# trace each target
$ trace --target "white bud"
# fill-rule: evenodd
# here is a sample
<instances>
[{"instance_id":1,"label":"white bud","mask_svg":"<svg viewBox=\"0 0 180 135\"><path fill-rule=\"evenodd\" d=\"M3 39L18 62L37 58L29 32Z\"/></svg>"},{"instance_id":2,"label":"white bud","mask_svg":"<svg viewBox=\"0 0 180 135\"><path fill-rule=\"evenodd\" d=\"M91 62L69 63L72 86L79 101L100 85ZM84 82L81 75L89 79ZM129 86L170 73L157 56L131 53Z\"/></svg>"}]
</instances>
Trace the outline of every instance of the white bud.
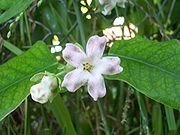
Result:
<instances>
[{"instance_id":1,"label":"white bud","mask_svg":"<svg viewBox=\"0 0 180 135\"><path fill-rule=\"evenodd\" d=\"M49 89L53 90L57 88L58 86L57 78L53 76L47 75L46 75L42 78L41 83L47 87L49 87Z\"/></svg>"},{"instance_id":2,"label":"white bud","mask_svg":"<svg viewBox=\"0 0 180 135\"><path fill-rule=\"evenodd\" d=\"M52 95L51 89L46 85L42 84L44 83L39 83L37 84L32 86L30 90L30 93L33 100L42 104L46 103L47 101L48 103L48 100Z\"/></svg>"}]
</instances>

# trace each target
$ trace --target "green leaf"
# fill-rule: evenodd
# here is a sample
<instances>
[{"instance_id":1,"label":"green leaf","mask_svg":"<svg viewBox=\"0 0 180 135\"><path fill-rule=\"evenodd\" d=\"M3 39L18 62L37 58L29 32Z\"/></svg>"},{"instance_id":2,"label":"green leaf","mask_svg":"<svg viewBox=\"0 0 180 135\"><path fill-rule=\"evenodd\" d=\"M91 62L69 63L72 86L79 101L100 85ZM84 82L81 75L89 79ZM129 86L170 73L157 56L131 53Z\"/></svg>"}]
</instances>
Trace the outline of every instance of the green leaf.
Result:
<instances>
[{"instance_id":1,"label":"green leaf","mask_svg":"<svg viewBox=\"0 0 180 135\"><path fill-rule=\"evenodd\" d=\"M20 13L21 12L22 12L34 1L30 0L20 0L15 4L13 5L1 15L0 16L0 24L4 23L5 22L12 17Z\"/></svg>"},{"instance_id":2,"label":"green leaf","mask_svg":"<svg viewBox=\"0 0 180 135\"><path fill-rule=\"evenodd\" d=\"M77 135L72 122L69 112L66 107L64 102L61 96L58 94L51 103L47 104L51 107L50 108L52 111L57 120L58 124L63 128L63 134L66 135Z\"/></svg>"},{"instance_id":3,"label":"green leaf","mask_svg":"<svg viewBox=\"0 0 180 135\"><path fill-rule=\"evenodd\" d=\"M10 60L6 63L1 66L0 67L0 76L1 80L0 87L0 120L1 120L20 105L23 101L29 94L29 90L31 85L30 83L30 79L34 74L45 71L51 71L55 69L57 69L58 63L57 63L55 58L54 57L47 48L45 44L43 42L39 41L29 50L21 55Z\"/></svg>"},{"instance_id":4,"label":"green leaf","mask_svg":"<svg viewBox=\"0 0 180 135\"><path fill-rule=\"evenodd\" d=\"M0 9L3 9L4 10L9 8L13 5L17 3L19 0L0 0Z\"/></svg>"},{"instance_id":5,"label":"green leaf","mask_svg":"<svg viewBox=\"0 0 180 135\"><path fill-rule=\"evenodd\" d=\"M110 50L110 55L116 55L120 57L122 62L123 72L119 74L107 77L108 79L115 80L121 80L126 82L135 88L135 89L149 97L161 103L172 107L180 110L180 42L176 40L169 41L160 43L161 42L152 41L138 37L127 41L119 41L115 42Z\"/></svg>"},{"instance_id":6,"label":"green leaf","mask_svg":"<svg viewBox=\"0 0 180 135\"><path fill-rule=\"evenodd\" d=\"M3 46L5 47L12 52L17 55L19 55L23 53L23 51L14 45L9 42L5 40L3 40Z\"/></svg>"},{"instance_id":7,"label":"green leaf","mask_svg":"<svg viewBox=\"0 0 180 135\"><path fill-rule=\"evenodd\" d=\"M34 83L40 82L45 74L45 72L42 72L38 73L32 76L30 79L31 82L36 82Z\"/></svg>"}]
</instances>

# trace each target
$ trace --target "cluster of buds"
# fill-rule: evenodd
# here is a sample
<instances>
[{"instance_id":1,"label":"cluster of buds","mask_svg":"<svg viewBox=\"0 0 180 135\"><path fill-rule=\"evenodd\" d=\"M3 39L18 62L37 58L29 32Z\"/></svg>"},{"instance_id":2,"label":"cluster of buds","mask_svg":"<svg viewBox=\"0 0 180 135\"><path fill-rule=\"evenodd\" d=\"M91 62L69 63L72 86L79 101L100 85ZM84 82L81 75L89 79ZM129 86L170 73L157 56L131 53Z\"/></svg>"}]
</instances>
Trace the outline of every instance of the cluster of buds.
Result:
<instances>
[{"instance_id":1,"label":"cluster of buds","mask_svg":"<svg viewBox=\"0 0 180 135\"><path fill-rule=\"evenodd\" d=\"M46 103L53 95L53 90L55 90L58 86L58 81L56 77L52 75L47 74L43 74L45 75L43 76L41 82L32 86L30 90L30 93L33 100L42 104Z\"/></svg>"}]
</instances>

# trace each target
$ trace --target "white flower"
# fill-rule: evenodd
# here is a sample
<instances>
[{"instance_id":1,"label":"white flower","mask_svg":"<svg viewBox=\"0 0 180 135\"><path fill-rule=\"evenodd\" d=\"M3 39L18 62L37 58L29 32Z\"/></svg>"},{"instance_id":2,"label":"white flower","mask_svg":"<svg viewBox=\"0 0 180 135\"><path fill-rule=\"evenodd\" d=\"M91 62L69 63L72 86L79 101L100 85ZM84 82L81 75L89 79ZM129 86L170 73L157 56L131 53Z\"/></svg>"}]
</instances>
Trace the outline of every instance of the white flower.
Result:
<instances>
[{"instance_id":1,"label":"white flower","mask_svg":"<svg viewBox=\"0 0 180 135\"><path fill-rule=\"evenodd\" d=\"M45 75L42 79L40 83L37 84L32 86L30 90L30 93L33 100L42 104L46 103L47 101L48 103L48 99L52 96L52 91L57 88L58 85L56 77L47 75Z\"/></svg>"},{"instance_id":2,"label":"white flower","mask_svg":"<svg viewBox=\"0 0 180 135\"><path fill-rule=\"evenodd\" d=\"M103 15L110 15L111 14L111 10L117 5L123 8L125 8L125 2L126 4L127 0L99 0L99 3L102 5L104 5L104 8L102 12Z\"/></svg>"},{"instance_id":3,"label":"white flower","mask_svg":"<svg viewBox=\"0 0 180 135\"><path fill-rule=\"evenodd\" d=\"M111 75L116 74L122 72L123 69L120 65L119 67L120 61L119 57L115 57L107 56L102 58L103 53L105 49L106 41L106 37L92 36L88 41L86 48L86 54L78 47L75 45L71 43L67 43L65 48L62 53L64 58L66 62L76 68L72 71L65 75L64 79L62 83L62 86L66 87L70 92L74 92L83 85L87 83L88 87L88 92L92 98L96 101L98 97L102 97L106 95L106 90L104 80L102 75Z\"/></svg>"}]
</instances>

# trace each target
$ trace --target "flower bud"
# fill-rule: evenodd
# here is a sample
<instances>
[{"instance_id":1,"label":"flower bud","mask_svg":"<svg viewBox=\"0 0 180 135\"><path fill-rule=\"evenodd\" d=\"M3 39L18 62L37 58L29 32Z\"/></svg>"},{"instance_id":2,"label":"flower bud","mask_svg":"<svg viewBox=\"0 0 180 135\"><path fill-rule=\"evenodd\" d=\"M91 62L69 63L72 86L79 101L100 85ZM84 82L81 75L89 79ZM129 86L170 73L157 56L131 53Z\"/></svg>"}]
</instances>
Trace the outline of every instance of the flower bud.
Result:
<instances>
[{"instance_id":1,"label":"flower bud","mask_svg":"<svg viewBox=\"0 0 180 135\"><path fill-rule=\"evenodd\" d=\"M42 77L41 83L45 85L47 87L49 87L49 89L53 90L57 88L58 86L57 78L54 76L48 75L44 75L43 79Z\"/></svg>"},{"instance_id":2,"label":"flower bud","mask_svg":"<svg viewBox=\"0 0 180 135\"><path fill-rule=\"evenodd\" d=\"M46 85L43 84L43 83L39 83L37 84L32 86L30 90L30 93L33 100L42 104L46 103L51 96L52 96L52 92L50 88Z\"/></svg>"}]
</instances>

